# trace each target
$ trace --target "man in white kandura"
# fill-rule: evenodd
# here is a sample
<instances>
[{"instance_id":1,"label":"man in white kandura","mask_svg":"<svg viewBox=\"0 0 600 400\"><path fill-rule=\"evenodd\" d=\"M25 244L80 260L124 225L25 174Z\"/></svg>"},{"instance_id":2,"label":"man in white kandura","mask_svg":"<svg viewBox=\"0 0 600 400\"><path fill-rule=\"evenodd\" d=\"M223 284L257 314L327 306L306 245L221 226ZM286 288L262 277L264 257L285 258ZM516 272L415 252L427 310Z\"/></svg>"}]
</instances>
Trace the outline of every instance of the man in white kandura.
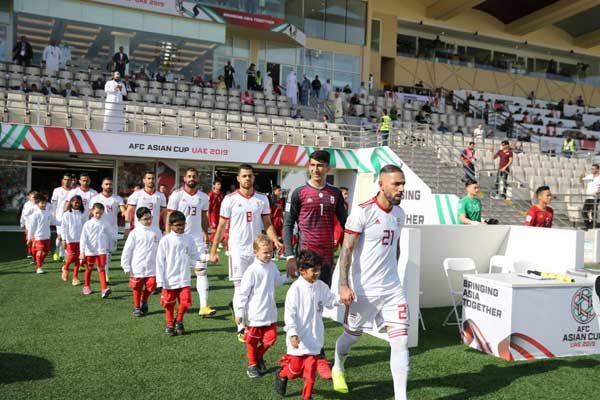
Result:
<instances>
[{"instance_id":1,"label":"man in white kandura","mask_svg":"<svg viewBox=\"0 0 600 400\"><path fill-rule=\"evenodd\" d=\"M395 165L386 165L379 172L379 192L375 197L353 209L346 223L342 252L339 261L339 285L341 301L348 307L346 311L345 329L335 344L335 363L332 370L332 377L334 390L341 393L348 393L344 372L344 363L352 346L360 337L364 328L375 324L374 328L387 331L391 349L390 364L396 400L406 400L406 389L409 366L408 340L409 312L407 302L397 269L400 251L399 244L400 231L406 215L399 206L404 192L405 178L403 171Z\"/></svg>"},{"instance_id":2,"label":"man in white kandura","mask_svg":"<svg viewBox=\"0 0 600 400\"><path fill-rule=\"evenodd\" d=\"M124 85L120 80L120 73L116 71L113 75L113 80L106 82L104 90L106 94L105 105L105 110L103 130L115 132L122 132L124 124L123 97L128 94Z\"/></svg>"},{"instance_id":3,"label":"man in white kandura","mask_svg":"<svg viewBox=\"0 0 600 400\"><path fill-rule=\"evenodd\" d=\"M91 199L91 204L100 203L104 205L104 212L100 220L106 227L112 241L111 246L112 251L108 254L105 267L106 279L109 283L109 270L112 253L117 249L118 231L118 217L120 212L124 217L126 213L126 206L123 199L119 196L113 193L113 180L109 177L103 178L101 186L102 192Z\"/></svg>"},{"instance_id":4,"label":"man in white kandura","mask_svg":"<svg viewBox=\"0 0 600 400\"><path fill-rule=\"evenodd\" d=\"M166 234L170 231L169 217L172 212L179 211L186 216L185 233L191 236L200 254L208 254L207 243L209 222L208 218L209 198L206 194L198 189L199 172L194 168L188 168L185 173L184 178L184 186L172 193L168 201L165 223ZM209 285L207 273L207 262L196 261L194 268L197 278L197 290L199 297L200 304L199 315L202 317L209 317L215 314L216 310L207 305L208 297Z\"/></svg>"},{"instance_id":5,"label":"man in white kandura","mask_svg":"<svg viewBox=\"0 0 600 400\"><path fill-rule=\"evenodd\" d=\"M298 97L298 84L296 75L296 71L291 71L288 75L286 79L286 96L291 99L289 100L294 107L297 103Z\"/></svg>"},{"instance_id":6,"label":"man in white kandura","mask_svg":"<svg viewBox=\"0 0 600 400\"><path fill-rule=\"evenodd\" d=\"M58 71L61 63L62 55L61 49L56 45L56 41L52 40L48 46L44 49L42 59L44 64L44 68L49 71Z\"/></svg>"}]
</instances>

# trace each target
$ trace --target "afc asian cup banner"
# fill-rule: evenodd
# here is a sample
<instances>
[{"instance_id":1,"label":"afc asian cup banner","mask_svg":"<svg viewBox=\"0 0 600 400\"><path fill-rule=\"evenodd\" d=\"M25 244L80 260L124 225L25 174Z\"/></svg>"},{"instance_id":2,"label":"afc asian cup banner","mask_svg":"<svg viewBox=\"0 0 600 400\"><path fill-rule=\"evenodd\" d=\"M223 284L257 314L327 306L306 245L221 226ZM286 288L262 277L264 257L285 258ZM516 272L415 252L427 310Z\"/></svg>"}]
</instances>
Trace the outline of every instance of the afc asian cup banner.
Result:
<instances>
[{"instance_id":1,"label":"afc asian cup banner","mask_svg":"<svg viewBox=\"0 0 600 400\"><path fill-rule=\"evenodd\" d=\"M584 286L580 283L571 285L552 287L510 287L490 284L488 280L481 280L472 276L464 279L464 300L463 313L464 343L471 347L509 361L527 360L595 354L600 353L600 333L592 303L592 290L590 286Z\"/></svg>"}]
</instances>

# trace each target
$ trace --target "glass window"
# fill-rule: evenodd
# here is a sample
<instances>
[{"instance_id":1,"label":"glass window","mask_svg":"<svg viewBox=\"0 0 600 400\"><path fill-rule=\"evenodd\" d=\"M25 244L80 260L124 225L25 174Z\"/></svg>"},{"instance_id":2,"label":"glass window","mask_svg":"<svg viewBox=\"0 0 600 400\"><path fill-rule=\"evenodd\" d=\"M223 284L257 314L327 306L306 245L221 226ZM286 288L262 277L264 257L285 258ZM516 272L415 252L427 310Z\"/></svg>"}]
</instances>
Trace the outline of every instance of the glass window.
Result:
<instances>
[{"instance_id":1,"label":"glass window","mask_svg":"<svg viewBox=\"0 0 600 400\"><path fill-rule=\"evenodd\" d=\"M346 0L327 0L327 4L325 20L325 39L328 40L343 42L345 41L346 8Z\"/></svg>"},{"instance_id":2,"label":"glass window","mask_svg":"<svg viewBox=\"0 0 600 400\"><path fill-rule=\"evenodd\" d=\"M304 65L323 68L332 68L332 60L333 56L331 52L324 51L317 49L306 49L305 54Z\"/></svg>"},{"instance_id":3,"label":"glass window","mask_svg":"<svg viewBox=\"0 0 600 400\"><path fill-rule=\"evenodd\" d=\"M475 63L483 65L491 65L491 50L481 49L480 48L468 47L467 50L467 55L473 59Z\"/></svg>"},{"instance_id":4,"label":"glass window","mask_svg":"<svg viewBox=\"0 0 600 400\"><path fill-rule=\"evenodd\" d=\"M235 37L233 40L232 46L233 46L232 52L234 57L245 58L249 58L249 54L250 42L248 39Z\"/></svg>"},{"instance_id":5,"label":"glass window","mask_svg":"<svg viewBox=\"0 0 600 400\"><path fill-rule=\"evenodd\" d=\"M360 75L351 73L338 71L334 71L334 76L332 82L332 86L335 88L343 88L347 83L354 89L360 87Z\"/></svg>"},{"instance_id":6,"label":"glass window","mask_svg":"<svg viewBox=\"0 0 600 400\"><path fill-rule=\"evenodd\" d=\"M381 33L381 21L373 19L371 23L371 50L378 52L380 51Z\"/></svg>"},{"instance_id":7,"label":"glass window","mask_svg":"<svg viewBox=\"0 0 600 400\"><path fill-rule=\"evenodd\" d=\"M307 36L324 39L325 33L325 2L322 0L306 0L304 10L305 17L304 24L305 32Z\"/></svg>"},{"instance_id":8,"label":"glass window","mask_svg":"<svg viewBox=\"0 0 600 400\"><path fill-rule=\"evenodd\" d=\"M215 54L230 56L233 54L233 38L231 37L226 37L225 43L218 46L214 49Z\"/></svg>"},{"instance_id":9,"label":"glass window","mask_svg":"<svg viewBox=\"0 0 600 400\"><path fill-rule=\"evenodd\" d=\"M346 27L346 42L351 44L364 45L365 41L365 32L367 9L367 3L361 0L347 0Z\"/></svg>"},{"instance_id":10,"label":"glass window","mask_svg":"<svg viewBox=\"0 0 600 400\"><path fill-rule=\"evenodd\" d=\"M334 68L337 70L352 72L360 72L361 65L360 64L360 57L344 54L338 53L334 53Z\"/></svg>"},{"instance_id":11,"label":"glass window","mask_svg":"<svg viewBox=\"0 0 600 400\"><path fill-rule=\"evenodd\" d=\"M287 64L297 64L296 56L297 52L295 47L290 47L280 44L272 42L267 42L267 61L276 63Z\"/></svg>"},{"instance_id":12,"label":"glass window","mask_svg":"<svg viewBox=\"0 0 600 400\"><path fill-rule=\"evenodd\" d=\"M19 156L3 155L0 159L0 168L3 172L0 175L0 224L7 225L18 225L19 221L17 217L17 210L26 202L27 182L27 161Z\"/></svg>"},{"instance_id":13,"label":"glass window","mask_svg":"<svg viewBox=\"0 0 600 400\"><path fill-rule=\"evenodd\" d=\"M495 51L493 55L493 64L494 66L502 69L506 69L510 68L515 64L517 60L517 56L514 54Z\"/></svg>"},{"instance_id":14,"label":"glass window","mask_svg":"<svg viewBox=\"0 0 600 400\"><path fill-rule=\"evenodd\" d=\"M417 48L416 43L416 37L399 34L397 36L397 55L415 56Z\"/></svg>"}]
</instances>

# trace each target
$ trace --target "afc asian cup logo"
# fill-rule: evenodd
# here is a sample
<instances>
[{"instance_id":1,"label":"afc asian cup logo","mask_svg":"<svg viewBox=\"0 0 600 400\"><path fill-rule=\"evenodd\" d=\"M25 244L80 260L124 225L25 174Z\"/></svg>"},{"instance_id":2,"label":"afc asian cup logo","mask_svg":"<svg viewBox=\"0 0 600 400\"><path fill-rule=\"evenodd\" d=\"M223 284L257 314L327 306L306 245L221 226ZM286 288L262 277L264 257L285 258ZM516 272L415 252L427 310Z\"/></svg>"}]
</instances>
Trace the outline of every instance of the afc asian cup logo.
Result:
<instances>
[{"instance_id":1,"label":"afc asian cup logo","mask_svg":"<svg viewBox=\"0 0 600 400\"><path fill-rule=\"evenodd\" d=\"M595 318L596 314L594 311L592 301L592 292L591 288L587 287L583 287L576 291L573 297L571 304L571 312L574 320L580 324L588 324Z\"/></svg>"}]
</instances>

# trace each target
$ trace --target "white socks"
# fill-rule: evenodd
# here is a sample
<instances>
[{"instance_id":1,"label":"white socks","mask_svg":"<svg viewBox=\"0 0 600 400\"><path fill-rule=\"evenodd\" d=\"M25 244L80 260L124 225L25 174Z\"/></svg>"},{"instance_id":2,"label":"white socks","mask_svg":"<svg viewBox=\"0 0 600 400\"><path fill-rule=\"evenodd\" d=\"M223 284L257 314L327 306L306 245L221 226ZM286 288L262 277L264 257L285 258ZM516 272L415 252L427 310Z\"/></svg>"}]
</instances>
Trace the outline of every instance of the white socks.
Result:
<instances>
[{"instance_id":1,"label":"white socks","mask_svg":"<svg viewBox=\"0 0 600 400\"><path fill-rule=\"evenodd\" d=\"M361 334L354 335L350 334L346 331L344 331L341 336L337 339L335 349L335 361L332 369L336 371L344 371L344 364L347 357L349 353L351 347L359 338Z\"/></svg>"},{"instance_id":2,"label":"white socks","mask_svg":"<svg viewBox=\"0 0 600 400\"><path fill-rule=\"evenodd\" d=\"M56 248L59 255L59 256L64 257L66 257L66 252L63 246L63 242L62 239L58 239L58 237L55 241Z\"/></svg>"},{"instance_id":3,"label":"white socks","mask_svg":"<svg viewBox=\"0 0 600 400\"><path fill-rule=\"evenodd\" d=\"M197 273L197 284L196 286L199 298L201 308L207 306L208 294L209 284L207 274L205 270Z\"/></svg>"},{"instance_id":4,"label":"white socks","mask_svg":"<svg viewBox=\"0 0 600 400\"><path fill-rule=\"evenodd\" d=\"M406 333L398 334L399 330L395 330L388 333L390 340L391 353L390 358L390 367L393 379L394 386L395 400L407 400L407 383L409 367L409 362L408 339Z\"/></svg>"},{"instance_id":5,"label":"white socks","mask_svg":"<svg viewBox=\"0 0 600 400\"><path fill-rule=\"evenodd\" d=\"M234 281L234 289L233 302L234 308L237 306L238 302L238 293L240 289L241 285L241 281ZM243 323L239 324L236 323L238 332L239 332L245 328L245 325L243 321L241 322Z\"/></svg>"}]
</instances>

